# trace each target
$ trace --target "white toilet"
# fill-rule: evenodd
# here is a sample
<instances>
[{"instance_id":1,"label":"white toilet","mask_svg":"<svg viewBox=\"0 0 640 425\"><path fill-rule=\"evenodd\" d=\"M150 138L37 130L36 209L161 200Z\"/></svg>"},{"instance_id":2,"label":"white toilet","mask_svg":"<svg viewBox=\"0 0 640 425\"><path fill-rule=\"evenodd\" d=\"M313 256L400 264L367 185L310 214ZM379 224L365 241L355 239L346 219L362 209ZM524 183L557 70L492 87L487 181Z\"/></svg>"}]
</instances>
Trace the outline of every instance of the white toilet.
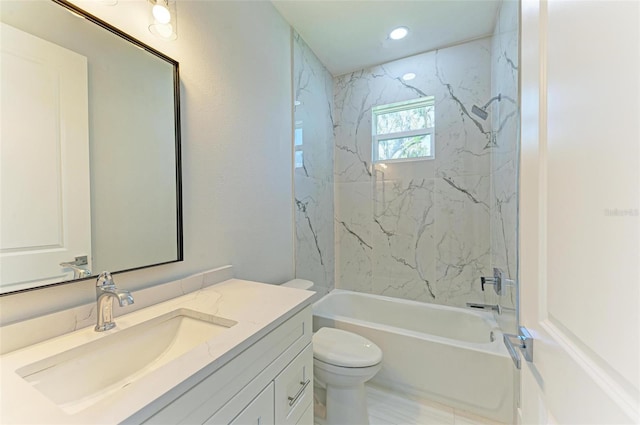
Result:
<instances>
[{"instance_id":1,"label":"white toilet","mask_svg":"<svg viewBox=\"0 0 640 425\"><path fill-rule=\"evenodd\" d=\"M364 383L374 377L381 367L382 353L379 347L367 339L354 333L332 328L322 328L313 335L314 375L317 380L326 385L326 425L337 425L352 424L365 425L369 424Z\"/></svg>"},{"instance_id":2,"label":"white toilet","mask_svg":"<svg viewBox=\"0 0 640 425\"><path fill-rule=\"evenodd\" d=\"M364 383L374 377L381 367L382 357L382 352L378 346L362 336L342 330L331 328L320 328L313 336L314 378L326 387L326 425L369 425ZM295 279L281 285L302 289L311 289L313 282L301 279Z\"/></svg>"}]
</instances>

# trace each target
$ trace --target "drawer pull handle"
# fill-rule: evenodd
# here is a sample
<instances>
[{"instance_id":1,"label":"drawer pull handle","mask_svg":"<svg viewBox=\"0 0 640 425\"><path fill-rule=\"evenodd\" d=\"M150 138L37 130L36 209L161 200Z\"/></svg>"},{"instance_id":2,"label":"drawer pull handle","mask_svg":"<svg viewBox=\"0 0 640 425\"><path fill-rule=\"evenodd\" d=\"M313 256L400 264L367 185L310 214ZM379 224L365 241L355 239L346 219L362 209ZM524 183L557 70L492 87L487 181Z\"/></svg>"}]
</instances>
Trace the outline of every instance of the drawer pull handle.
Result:
<instances>
[{"instance_id":1,"label":"drawer pull handle","mask_svg":"<svg viewBox=\"0 0 640 425\"><path fill-rule=\"evenodd\" d=\"M295 396L291 397L290 395L288 398L289 402L289 406L293 406L297 401L299 398L303 393L305 389L308 385L310 383L310 379L305 380L307 381L300 381L301 387L298 391Z\"/></svg>"}]
</instances>

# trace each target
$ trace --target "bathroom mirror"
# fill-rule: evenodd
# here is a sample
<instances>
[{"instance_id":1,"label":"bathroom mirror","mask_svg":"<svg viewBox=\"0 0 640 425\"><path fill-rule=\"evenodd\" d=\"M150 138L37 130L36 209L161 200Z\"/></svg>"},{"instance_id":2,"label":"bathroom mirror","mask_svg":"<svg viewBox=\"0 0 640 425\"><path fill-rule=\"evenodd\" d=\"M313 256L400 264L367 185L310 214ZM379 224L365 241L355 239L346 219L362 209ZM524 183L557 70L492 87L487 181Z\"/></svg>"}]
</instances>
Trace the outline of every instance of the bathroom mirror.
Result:
<instances>
[{"instance_id":1,"label":"bathroom mirror","mask_svg":"<svg viewBox=\"0 0 640 425\"><path fill-rule=\"evenodd\" d=\"M1 130L0 293L4 295L91 277L106 269L112 272L125 271L183 260L182 237L179 97L179 79L177 62L63 0L2 1L0 6L2 66L1 106L2 116Z\"/></svg>"}]
</instances>

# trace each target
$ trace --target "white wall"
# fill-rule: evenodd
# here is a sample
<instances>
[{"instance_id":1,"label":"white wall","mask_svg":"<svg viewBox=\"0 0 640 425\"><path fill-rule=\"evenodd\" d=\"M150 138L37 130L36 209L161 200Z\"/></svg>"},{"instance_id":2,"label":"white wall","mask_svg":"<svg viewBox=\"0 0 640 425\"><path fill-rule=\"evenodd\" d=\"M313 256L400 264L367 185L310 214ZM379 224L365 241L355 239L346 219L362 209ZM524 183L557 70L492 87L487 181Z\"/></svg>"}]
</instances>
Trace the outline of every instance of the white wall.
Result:
<instances>
[{"instance_id":1,"label":"white wall","mask_svg":"<svg viewBox=\"0 0 640 425\"><path fill-rule=\"evenodd\" d=\"M148 33L147 0L120 1L116 6L105 6L97 2L78 2L82 7L180 62L181 86L184 233L185 261L115 276L116 283L122 288L136 289L168 281L199 271L233 263L237 277L275 283L293 278L293 227L291 145L291 61L290 28L269 2L209 2L180 0L177 5L178 39L172 43L159 40ZM0 298L0 325L89 302L95 298L93 279L82 282L7 296Z\"/></svg>"}]
</instances>

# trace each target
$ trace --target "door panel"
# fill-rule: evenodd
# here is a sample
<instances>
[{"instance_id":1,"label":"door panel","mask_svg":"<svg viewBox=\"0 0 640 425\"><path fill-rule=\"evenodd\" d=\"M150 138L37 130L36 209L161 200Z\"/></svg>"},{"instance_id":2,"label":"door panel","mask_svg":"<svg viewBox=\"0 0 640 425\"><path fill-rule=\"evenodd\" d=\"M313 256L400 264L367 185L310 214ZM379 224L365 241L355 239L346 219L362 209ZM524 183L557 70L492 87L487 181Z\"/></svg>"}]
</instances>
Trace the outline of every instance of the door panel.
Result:
<instances>
[{"instance_id":1,"label":"door panel","mask_svg":"<svg viewBox=\"0 0 640 425\"><path fill-rule=\"evenodd\" d=\"M60 266L61 262L73 261L75 256L86 255L90 263L82 267L90 269L91 241L90 223L87 62L85 57L1 23L2 44L1 101L2 115L0 146L0 182L2 227L0 234L1 264L0 284L4 289L17 290L31 281L56 282L73 276L73 272Z\"/></svg>"},{"instance_id":2,"label":"door panel","mask_svg":"<svg viewBox=\"0 0 640 425\"><path fill-rule=\"evenodd\" d=\"M521 322L535 335L534 362L523 365L521 412L523 423L623 424L639 422L640 364L638 304L640 300L640 213L640 106L640 3L634 2L563 1L525 1L523 5L522 36L522 122L520 230Z\"/></svg>"}]
</instances>

